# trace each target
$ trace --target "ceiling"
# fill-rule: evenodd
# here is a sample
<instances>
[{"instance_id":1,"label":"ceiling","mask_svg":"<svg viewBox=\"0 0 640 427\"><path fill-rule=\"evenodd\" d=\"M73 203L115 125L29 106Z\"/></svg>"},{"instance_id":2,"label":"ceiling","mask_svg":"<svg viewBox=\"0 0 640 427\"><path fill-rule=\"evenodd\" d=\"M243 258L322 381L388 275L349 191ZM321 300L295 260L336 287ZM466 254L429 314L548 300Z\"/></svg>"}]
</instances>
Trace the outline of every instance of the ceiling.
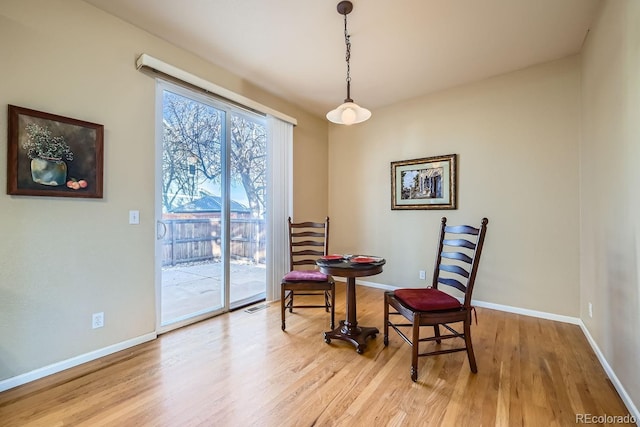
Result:
<instances>
[{"instance_id":1,"label":"ceiling","mask_svg":"<svg viewBox=\"0 0 640 427\"><path fill-rule=\"evenodd\" d=\"M598 8L598 0L353 0L354 9L348 16L348 27L351 38L351 96L355 102L371 110L411 98L578 53ZM84 0L99 8L197 55L310 112L321 115L341 104L346 96L346 72L343 16L336 11L337 0Z\"/></svg>"}]
</instances>

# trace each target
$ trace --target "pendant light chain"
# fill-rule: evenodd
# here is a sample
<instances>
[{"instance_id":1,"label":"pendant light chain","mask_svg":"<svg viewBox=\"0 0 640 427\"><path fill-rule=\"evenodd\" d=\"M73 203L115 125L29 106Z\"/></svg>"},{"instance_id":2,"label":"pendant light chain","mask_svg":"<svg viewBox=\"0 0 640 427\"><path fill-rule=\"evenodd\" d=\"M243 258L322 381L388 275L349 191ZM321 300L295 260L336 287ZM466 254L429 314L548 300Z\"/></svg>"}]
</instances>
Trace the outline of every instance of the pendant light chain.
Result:
<instances>
[{"instance_id":1,"label":"pendant light chain","mask_svg":"<svg viewBox=\"0 0 640 427\"><path fill-rule=\"evenodd\" d=\"M350 35L348 34L347 23L347 14L344 14L344 31L346 50L345 58L347 66L347 74L346 78L347 86L347 97L344 102L352 102L350 95L350 84L351 80L350 73L350 66L351 48Z\"/></svg>"},{"instance_id":2,"label":"pendant light chain","mask_svg":"<svg viewBox=\"0 0 640 427\"><path fill-rule=\"evenodd\" d=\"M350 92L350 85L351 81L350 70L351 46L350 36L348 30L347 16L353 9L353 4L347 0L343 0L338 3L337 8L338 13L344 16L344 36L346 48L345 58L346 64L346 72L347 96L343 104L328 112L326 116L328 120L334 123L339 124L349 125L362 122L368 120L371 116L371 112L365 108L359 106L351 99Z\"/></svg>"},{"instance_id":3,"label":"pendant light chain","mask_svg":"<svg viewBox=\"0 0 640 427\"><path fill-rule=\"evenodd\" d=\"M346 81L349 82L351 81L350 74L350 62L351 50L350 35L348 34L347 25L347 16L345 13L344 18L344 32L346 49L346 53L345 58L347 65L347 76Z\"/></svg>"}]
</instances>

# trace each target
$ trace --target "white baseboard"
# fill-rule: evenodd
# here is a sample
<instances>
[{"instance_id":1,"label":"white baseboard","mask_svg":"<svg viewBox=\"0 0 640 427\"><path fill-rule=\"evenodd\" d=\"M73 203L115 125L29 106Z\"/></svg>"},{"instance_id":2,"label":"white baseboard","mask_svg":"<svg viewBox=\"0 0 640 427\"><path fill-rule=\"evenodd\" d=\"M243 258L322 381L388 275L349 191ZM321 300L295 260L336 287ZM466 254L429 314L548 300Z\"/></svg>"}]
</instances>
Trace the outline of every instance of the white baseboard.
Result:
<instances>
[{"instance_id":1,"label":"white baseboard","mask_svg":"<svg viewBox=\"0 0 640 427\"><path fill-rule=\"evenodd\" d=\"M103 348L52 364L23 374L0 381L0 392L22 385L88 362L140 344L157 338L157 334L153 332Z\"/></svg>"},{"instance_id":2,"label":"white baseboard","mask_svg":"<svg viewBox=\"0 0 640 427\"><path fill-rule=\"evenodd\" d=\"M549 320L557 321L576 325L580 325L582 322L579 318L534 310L527 309L504 305L498 304L475 300L472 300L472 304L478 307L486 308L490 309L533 317Z\"/></svg>"},{"instance_id":3,"label":"white baseboard","mask_svg":"<svg viewBox=\"0 0 640 427\"><path fill-rule=\"evenodd\" d=\"M630 413L635 419L636 423L640 423L640 413L599 348L583 322L580 318L539 311L486 302L476 300L472 300L473 305L480 307L517 314L572 324L580 326L607 375L613 384ZM357 284L387 290L394 290L398 288L396 287L384 284L357 280Z\"/></svg>"},{"instance_id":4,"label":"white baseboard","mask_svg":"<svg viewBox=\"0 0 640 427\"><path fill-rule=\"evenodd\" d=\"M474 306L492 309L511 313L524 315L532 317L540 318L578 325L582 324L579 318L532 310L515 307L476 300L471 300ZM387 290L395 290L397 287L385 284L365 281L361 280L357 280L357 284L369 287Z\"/></svg>"},{"instance_id":5,"label":"white baseboard","mask_svg":"<svg viewBox=\"0 0 640 427\"><path fill-rule=\"evenodd\" d=\"M361 285L369 287L381 289L386 290L394 290L398 288L396 287L384 284L372 282L365 281L363 280L357 279L356 282L357 285Z\"/></svg>"},{"instance_id":6,"label":"white baseboard","mask_svg":"<svg viewBox=\"0 0 640 427\"><path fill-rule=\"evenodd\" d=\"M636 420L636 425L640 425L640 412L629 396L627 392L618 379L615 373L609 364L601 351L584 323L583 323L581 319L579 324L583 332L604 369L630 413Z\"/></svg>"}]
</instances>

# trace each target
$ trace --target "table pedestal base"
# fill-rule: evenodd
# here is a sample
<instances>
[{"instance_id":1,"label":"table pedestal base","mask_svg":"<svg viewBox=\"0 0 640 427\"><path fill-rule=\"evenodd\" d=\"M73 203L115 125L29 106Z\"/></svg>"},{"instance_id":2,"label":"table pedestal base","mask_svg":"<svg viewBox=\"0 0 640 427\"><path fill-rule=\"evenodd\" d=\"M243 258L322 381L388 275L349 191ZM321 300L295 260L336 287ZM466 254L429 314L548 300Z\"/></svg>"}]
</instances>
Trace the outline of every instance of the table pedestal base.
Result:
<instances>
[{"instance_id":1,"label":"table pedestal base","mask_svg":"<svg viewBox=\"0 0 640 427\"><path fill-rule=\"evenodd\" d=\"M379 330L375 327L364 327L345 325L345 320L340 320L340 326L331 331L324 332L324 339L326 343L330 343L332 339L337 339L349 342L355 346L358 354L362 354L366 348L366 339L370 336L374 339L379 332Z\"/></svg>"}]
</instances>

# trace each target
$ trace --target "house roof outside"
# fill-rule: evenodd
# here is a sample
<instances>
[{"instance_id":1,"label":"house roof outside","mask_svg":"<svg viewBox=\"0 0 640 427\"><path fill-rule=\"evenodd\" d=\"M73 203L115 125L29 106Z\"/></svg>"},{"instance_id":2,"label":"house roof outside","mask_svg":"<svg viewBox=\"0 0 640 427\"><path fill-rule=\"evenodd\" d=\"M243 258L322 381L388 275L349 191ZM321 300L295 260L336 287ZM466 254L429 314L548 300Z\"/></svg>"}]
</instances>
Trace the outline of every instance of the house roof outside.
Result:
<instances>
[{"instance_id":1,"label":"house roof outside","mask_svg":"<svg viewBox=\"0 0 640 427\"><path fill-rule=\"evenodd\" d=\"M171 213L182 213L205 212L221 212L222 208L222 201L220 196L209 195L193 201L179 206L172 210ZM252 210L243 204L233 200L231 201L230 211L238 213L250 213Z\"/></svg>"}]
</instances>

